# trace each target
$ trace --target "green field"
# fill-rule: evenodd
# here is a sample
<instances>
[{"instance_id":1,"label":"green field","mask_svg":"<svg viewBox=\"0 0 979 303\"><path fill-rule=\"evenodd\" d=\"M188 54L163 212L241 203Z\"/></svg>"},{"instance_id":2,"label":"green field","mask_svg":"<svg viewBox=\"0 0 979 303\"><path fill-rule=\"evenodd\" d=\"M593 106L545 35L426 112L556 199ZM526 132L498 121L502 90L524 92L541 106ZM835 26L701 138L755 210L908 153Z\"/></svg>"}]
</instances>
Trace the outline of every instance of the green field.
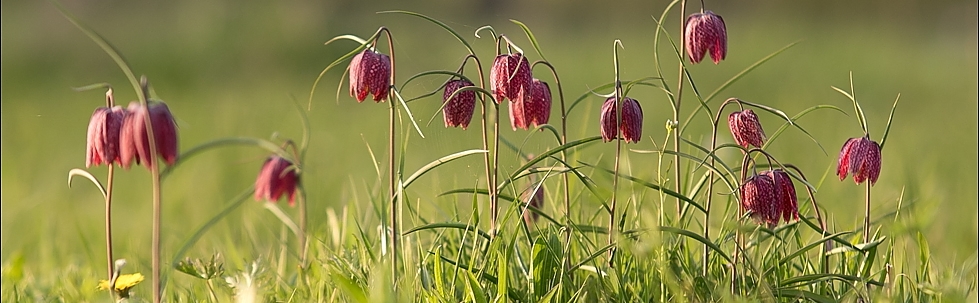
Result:
<instances>
[{"instance_id":1,"label":"green field","mask_svg":"<svg viewBox=\"0 0 979 303\"><path fill-rule=\"evenodd\" d=\"M707 94L758 60L792 43L798 43L751 72L710 100L713 108L730 96L780 109L791 116L820 103L846 111L817 110L797 121L815 140L790 127L766 150L804 170L834 231L858 231L847 238L857 244L863 220L863 187L835 177L837 154L845 139L862 135L849 100L831 86L849 90L850 73L875 141L882 135L893 100L901 96L883 155L880 179L873 188L874 224L895 254L895 268L911 277L922 273L921 247L930 249L930 282L918 289L946 300L975 302L979 251L977 113L979 101L976 2L885 1L788 3L777 1L716 3L707 7L725 17L729 41L728 58L717 65L707 62L688 67L700 93ZM449 33L417 17L374 12L397 9L416 11L446 22L473 45L487 71L494 51L492 39L473 37L474 30L488 23L540 60L521 29L508 19L520 20L532 29L547 60L557 67L568 102L614 79L612 59L613 40L620 39L621 78L628 80L656 76L654 33L666 1L622 1L586 3L494 1L439 1L425 4L332 2L190 1L139 4L117 1L65 1L65 6L122 52L137 74L148 76L157 95L168 103L179 124L181 151L222 137L301 140L303 129L296 103L305 108L314 81L323 68L358 45L347 40L323 46L323 42L343 33L367 37L384 25L394 34L399 82L426 70L455 70L467 52ZM94 288L105 273L103 200L96 189L80 178L67 187L68 170L85 166L86 127L93 109L104 104L103 91L74 92L71 88L106 81L115 87L117 103L126 104L137 96L112 60L47 1L3 1L1 135L2 299L51 302L106 301L109 295ZM276 301L353 300L331 268L348 263L368 277L351 284L377 287L384 273L370 274L369 268L381 265L379 226L384 220L386 185L387 104L358 103L348 95L342 65L323 76L308 112L310 141L302 178L308 201L313 261L322 263L311 290L298 290L296 240L262 202L247 201L208 230L185 256L205 259L221 253L229 276L242 271L255 260L264 265L267 297ZM251 187L268 151L251 147L225 147L206 152L178 166L163 184L163 258L170 277L166 297L178 301L206 301L204 283L172 270L169 258L204 224ZM452 189L486 187L481 156L470 156L440 167L411 184L404 202L403 230L435 222L471 222L473 195L439 195ZM128 271L150 276L150 178L145 167L117 172L114 215L115 255L129 260ZM477 116L468 130L442 127L439 94L408 104L425 138L403 123L405 176L443 155L481 147ZM636 87L628 94L641 102L645 116L642 142L624 146L624 173L659 184L659 176L672 176L672 157L639 152L660 149L667 135L664 123L672 117L670 101L660 88ZM656 215L674 212L674 199L634 183L623 182L618 194L630 198L627 228L640 229L662 224ZM568 116L569 139L599 136L599 108L604 98L588 97ZM578 183L571 186L575 219L596 226L608 226L601 202ZM502 106L501 137L536 155L558 145L548 132L511 131ZM616 145L597 143L579 147L570 160L611 168ZM424 264L442 232L423 231L408 237L406 259ZM707 224L716 231L728 229L736 203L730 195L716 195L717 212ZM561 181L556 176L545 182L547 198L543 211L561 221ZM665 35L658 48L666 83L676 86L677 59ZM708 146L711 126L701 114L682 132L685 139ZM649 235L623 245L637 259L670 237ZM401 93L414 97L438 89L444 76L414 80ZM500 170L503 177L522 165L514 150L500 147ZM586 166L580 170L610 194L613 176ZM681 116L688 117L699 103L687 86ZM673 12L664 22L671 39L678 40L679 15ZM510 236L530 250L517 219L508 224ZM758 113L770 135L783 121L773 114ZM685 178L699 179L707 171L684 161ZM478 196L480 229L488 229L485 196ZM425 293L409 274L402 296ZM136 288L137 297L150 300L150 282ZM718 154L735 166L741 155L729 150ZM809 244L820 237L806 228L800 241ZM698 216L682 227L696 231L704 224ZM220 286L217 293L223 302L232 296L229 287ZM720 143L733 142L722 121ZM586 235L601 248L606 235ZM631 301L649 297L645 293L610 301ZM96 176L104 179L106 167L89 169ZM685 241L695 255L699 253L698 242ZM495 295L497 283L480 282ZM598 248L582 246L582 258ZM801 200L803 215L811 215L811 208ZM544 235L558 229L543 222ZM446 238L458 237L456 231L444 231ZM512 278L516 289L526 279ZM298 212L280 204L290 216ZM688 13L701 6L691 2Z\"/></svg>"}]
</instances>

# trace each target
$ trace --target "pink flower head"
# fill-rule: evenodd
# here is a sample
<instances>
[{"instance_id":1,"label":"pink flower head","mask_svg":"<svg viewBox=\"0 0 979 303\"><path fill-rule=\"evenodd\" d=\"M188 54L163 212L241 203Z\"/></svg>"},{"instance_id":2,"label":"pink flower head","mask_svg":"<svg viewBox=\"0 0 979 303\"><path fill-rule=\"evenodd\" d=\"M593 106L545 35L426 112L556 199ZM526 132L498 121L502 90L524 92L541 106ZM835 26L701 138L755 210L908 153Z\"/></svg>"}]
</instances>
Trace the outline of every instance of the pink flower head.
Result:
<instances>
[{"instance_id":1,"label":"pink flower head","mask_svg":"<svg viewBox=\"0 0 979 303\"><path fill-rule=\"evenodd\" d=\"M702 13L696 13L689 16L686 21L686 27L684 41L684 45L692 63L699 63L704 57L705 53L709 52L714 63L717 64L726 57L727 47L727 35L725 23L721 17L710 11Z\"/></svg>"},{"instance_id":2,"label":"pink flower head","mask_svg":"<svg viewBox=\"0 0 979 303\"><path fill-rule=\"evenodd\" d=\"M639 103L634 99L626 97L621 101L622 112L621 119L622 123L620 128L621 136L627 143L634 142L639 142L641 138L643 114ZM617 138L619 134L616 125L616 112L615 97L611 97L606 100L601 109L601 116L600 120L602 137L605 142L611 141Z\"/></svg>"},{"instance_id":3,"label":"pink flower head","mask_svg":"<svg viewBox=\"0 0 979 303\"><path fill-rule=\"evenodd\" d=\"M505 98L511 100L517 100L522 90L529 89L532 81L532 76L529 61L520 53L506 55L506 54L499 55L495 58L490 75L492 91L495 97L496 103L500 103Z\"/></svg>"},{"instance_id":4,"label":"pink flower head","mask_svg":"<svg viewBox=\"0 0 979 303\"><path fill-rule=\"evenodd\" d=\"M86 167L97 166L102 164L111 165L120 163L120 133L126 114L126 110L119 106L115 106L111 108L103 107L97 108L93 113L88 127L86 153Z\"/></svg>"},{"instance_id":5,"label":"pink flower head","mask_svg":"<svg viewBox=\"0 0 979 303\"><path fill-rule=\"evenodd\" d=\"M368 48L363 51L352 58L349 68L349 78L350 96L355 97L360 103L366 98L369 93L373 94L374 101L380 102L388 98L390 86L391 68L390 56L384 54L378 53Z\"/></svg>"},{"instance_id":6,"label":"pink flower head","mask_svg":"<svg viewBox=\"0 0 979 303\"><path fill-rule=\"evenodd\" d=\"M770 227L778 225L781 219L787 222L798 219L797 197L793 182L788 174L784 170L776 169L762 172L747 179L740 189L741 210L751 212L752 217L756 222L765 223Z\"/></svg>"},{"instance_id":7,"label":"pink flower head","mask_svg":"<svg viewBox=\"0 0 979 303\"><path fill-rule=\"evenodd\" d=\"M542 209L544 202L544 188L542 184L538 189L537 183L535 182L526 190L525 190L521 196L521 201L538 210ZM526 225L532 225L539 218L539 214L529 209L524 210L523 215Z\"/></svg>"},{"instance_id":8,"label":"pink flower head","mask_svg":"<svg viewBox=\"0 0 979 303\"><path fill-rule=\"evenodd\" d=\"M880 173L881 165L881 152L879 144L866 137L852 138L845 143L841 150L838 161L837 174L841 181L845 179L848 173L853 175L853 179L858 185L868 179L874 185L877 181Z\"/></svg>"},{"instance_id":9,"label":"pink flower head","mask_svg":"<svg viewBox=\"0 0 979 303\"><path fill-rule=\"evenodd\" d=\"M751 109L744 109L746 110L733 112L728 116L728 123L732 134L737 144L747 149L752 145L760 148L763 146L766 136L756 114Z\"/></svg>"},{"instance_id":10,"label":"pink flower head","mask_svg":"<svg viewBox=\"0 0 979 303\"><path fill-rule=\"evenodd\" d=\"M151 158L149 137L146 125L147 108L134 100L128 107L128 111L123 122L120 134L120 161L123 167L128 168L134 160L137 165L144 161L148 167L156 164L155 160ZM148 112L152 127L157 152L167 165L172 165L176 162L178 154L178 137L175 121L166 104L162 102L150 102Z\"/></svg>"},{"instance_id":11,"label":"pink flower head","mask_svg":"<svg viewBox=\"0 0 979 303\"><path fill-rule=\"evenodd\" d=\"M776 206L777 212L785 222L798 219L798 200L792 179L791 178L788 173L781 169L777 169L764 172L764 173L770 176L773 180L776 193Z\"/></svg>"},{"instance_id":12,"label":"pink flower head","mask_svg":"<svg viewBox=\"0 0 979 303\"><path fill-rule=\"evenodd\" d=\"M466 129L471 121L474 110L475 99L476 97L475 92L470 90L459 92L453 97L451 95L461 88L473 86L472 82L462 79L449 81L444 87L443 100L444 104L443 111L444 121L446 127L453 127L457 126Z\"/></svg>"},{"instance_id":13,"label":"pink flower head","mask_svg":"<svg viewBox=\"0 0 979 303\"><path fill-rule=\"evenodd\" d=\"M552 101L550 90L547 83L534 78L527 90L521 90L516 99L511 99L509 112L513 129L527 129L534 125L534 127L548 123Z\"/></svg>"},{"instance_id":14,"label":"pink flower head","mask_svg":"<svg viewBox=\"0 0 979 303\"><path fill-rule=\"evenodd\" d=\"M299 179L296 168L291 162L282 157L277 155L272 155L264 163L255 183L255 199L259 201L263 200L273 202L278 201L283 195L288 194L289 204L291 206L295 205L296 191Z\"/></svg>"},{"instance_id":15,"label":"pink flower head","mask_svg":"<svg viewBox=\"0 0 979 303\"><path fill-rule=\"evenodd\" d=\"M770 226L775 226L778 222L779 214L778 203L779 200L775 182L771 175L763 173L751 177L744 181L739 191L740 195L741 208L743 211L750 212L753 219L757 222L762 223L766 223Z\"/></svg>"}]
</instances>

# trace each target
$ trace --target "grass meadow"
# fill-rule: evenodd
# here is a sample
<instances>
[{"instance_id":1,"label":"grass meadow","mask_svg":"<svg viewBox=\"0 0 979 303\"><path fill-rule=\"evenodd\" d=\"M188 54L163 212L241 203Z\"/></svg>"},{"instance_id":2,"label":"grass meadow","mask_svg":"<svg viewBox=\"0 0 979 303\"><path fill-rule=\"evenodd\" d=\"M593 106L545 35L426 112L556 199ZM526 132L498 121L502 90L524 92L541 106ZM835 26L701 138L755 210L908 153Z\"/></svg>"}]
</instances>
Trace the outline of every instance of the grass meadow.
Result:
<instances>
[{"instance_id":1,"label":"grass meadow","mask_svg":"<svg viewBox=\"0 0 979 303\"><path fill-rule=\"evenodd\" d=\"M823 104L794 122L777 136L773 136L786 121L767 111L755 109L770 138L765 151L804 170L833 237L826 238L805 222L816 219L803 183L796 180L801 220L769 229L739 218L737 192L719 182L709 194L703 184L712 171L703 165L712 136L708 116L694 113L700 102L686 80L680 112L683 142L679 191L674 184L676 154L666 126L674 114L663 84L676 90L679 57L670 43L679 39L680 6L671 8L656 45L657 22L670 1L518 2L277 2L216 0L139 3L116 1L63 1L65 7L124 54L136 75L147 75L158 98L165 100L178 121L180 152L223 138L257 138L276 143L309 140L302 162L302 190L308 209L308 264L291 224L300 222L298 208L256 201L249 195L269 150L243 145L220 146L181 160L162 182L162 250L165 302L374 302L378 301L489 302L808 301L976 302L979 220L977 205L977 106L978 102L976 2L963 1L706 2L707 8L723 16L728 30L728 54L724 62L687 64L687 72L702 97L723 87L707 104L715 114L721 102L730 97L779 109L791 117ZM119 105L138 98L119 66L47 1L3 1L2 42L0 240L0 300L7 302L106 302L114 297L96 287L106 276L104 201L98 190L81 177L67 185L68 171L85 166L86 130L93 109L104 104L104 91L73 92L72 87L111 82ZM440 111L444 75L423 77L401 86L411 75L432 70L456 70L469 51L446 31L420 17L377 12L406 9L438 19L460 33L479 56L487 75L495 52L492 34L476 39L475 30L488 24L525 50L532 61L545 57L558 71L567 104L584 96L567 115L568 142L599 136L600 107L605 98L588 94L591 89L607 95L615 78L612 41L618 40L619 76L625 81L661 76L627 92L643 106L642 141L623 145L618 162L615 142L591 141L566 150L570 172L554 157L539 161L535 184L520 171L528 156L546 154L561 145L549 131L511 130L504 103L500 105L499 162L500 231L491 241L489 207L482 155L465 156L432 169L405 188L400 204L401 251L394 283L382 226L388 219L388 103L358 102L347 95L346 62L326 72L310 97L315 79L329 64L359 46L349 40L323 44L337 35L370 36L382 25L392 32L396 56L396 84L406 99L438 90L436 95L408 102L417 130L402 110L396 132L401 181L441 156L482 148L479 106L468 130L443 127ZM151 183L148 169L116 169L113 210L114 255L128 261L123 273L142 273L147 279L133 289L131 302L151 301ZM873 187L871 243L863 242L864 186L836 177L837 156L846 139L863 135L850 100L832 86L848 91L852 88L864 111L871 137L879 141L896 98L901 95L882 155L880 179ZM522 205L505 200L541 183L544 217L528 227L521 218ZM726 147L715 153L731 183L739 180L742 152ZM701 204L712 195L710 218L687 204L684 216L677 216L677 194ZM613 246L608 246L608 203L613 193L619 200ZM555 84L546 69L534 69L535 76L551 83L554 97L551 125L561 122ZM198 264L203 279L175 270L178 261ZM718 145L735 143L723 119L718 127ZM529 26L540 46L538 52L512 18ZM789 45L786 49L728 85L727 80ZM706 225L713 250L697 239ZM105 179L105 165L88 169L96 178ZM686 14L700 10L700 2L689 2ZM729 258L743 257L735 275ZM821 243L834 243L834 252L823 254ZM565 189L570 196L570 213L563 206ZM613 192L615 162L621 175ZM382 39L377 50L387 53L387 41ZM736 254L737 234L746 238ZM607 250L617 251L612 268Z\"/></svg>"}]
</instances>

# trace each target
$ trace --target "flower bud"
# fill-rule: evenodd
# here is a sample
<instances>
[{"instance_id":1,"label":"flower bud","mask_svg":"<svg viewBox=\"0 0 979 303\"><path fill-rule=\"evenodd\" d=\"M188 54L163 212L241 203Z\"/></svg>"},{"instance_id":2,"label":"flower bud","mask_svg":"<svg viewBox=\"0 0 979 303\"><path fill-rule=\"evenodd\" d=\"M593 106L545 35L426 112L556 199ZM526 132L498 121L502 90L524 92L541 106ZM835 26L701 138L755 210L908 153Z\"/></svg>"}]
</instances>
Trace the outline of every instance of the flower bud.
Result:
<instances>
[{"instance_id":1,"label":"flower bud","mask_svg":"<svg viewBox=\"0 0 979 303\"><path fill-rule=\"evenodd\" d=\"M766 136L756 114L751 109L744 109L746 110L733 112L729 115L728 120L729 127L734 138L737 144L747 149L752 145L760 148L763 146Z\"/></svg>"},{"instance_id":2,"label":"flower bud","mask_svg":"<svg viewBox=\"0 0 979 303\"><path fill-rule=\"evenodd\" d=\"M860 184L869 179L871 184L875 184L879 177L881 166L881 156L879 144L866 137L852 138L845 143L841 150L838 160L837 174L842 182L848 174L852 174L855 183Z\"/></svg>"},{"instance_id":3,"label":"flower bud","mask_svg":"<svg viewBox=\"0 0 979 303\"><path fill-rule=\"evenodd\" d=\"M495 97L496 103L500 103L505 98L512 101L518 98L521 91L530 87L532 80L532 76L529 61L520 53L506 55L506 54L499 55L495 58L490 75L492 91Z\"/></svg>"},{"instance_id":4,"label":"flower bud","mask_svg":"<svg viewBox=\"0 0 979 303\"><path fill-rule=\"evenodd\" d=\"M390 86L391 68L390 56L384 54L378 53L370 49L366 49L353 57L348 68L349 70L349 76L350 96L355 97L360 102L366 99L368 93L373 94L374 101L380 102L388 98Z\"/></svg>"},{"instance_id":5,"label":"flower bud","mask_svg":"<svg viewBox=\"0 0 979 303\"><path fill-rule=\"evenodd\" d=\"M708 51L714 63L717 64L726 57L727 47L727 35L725 23L721 17L710 11L702 13L696 13L689 16L686 21L686 27L684 37L684 45L692 63L699 63Z\"/></svg>"},{"instance_id":6,"label":"flower bud","mask_svg":"<svg viewBox=\"0 0 979 303\"><path fill-rule=\"evenodd\" d=\"M264 201L276 202L284 195L288 194L289 204L291 206L295 205L296 191L299 179L296 168L291 162L280 156L276 155L271 155L264 163L255 183L254 197L258 201L266 200Z\"/></svg>"},{"instance_id":7,"label":"flower bud","mask_svg":"<svg viewBox=\"0 0 979 303\"><path fill-rule=\"evenodd\" d=\"M634 99L626 97L621 101L622 112L621 119L622 123L620 129L622 138L628 143L633 142L639 142L641 138L643 114L639 103ZM616 112L615 97L611 97L606 100L601 109L601 113L600 123L602 127L602 137L605 143L617 138L618 134L616 127Z\"/></svg>"},{"instance_id":8,"label":"flower bud","mask_svg":"<svg viewBox=\"0 0 979 303\"><path fill-rule=\"evenodd\" d=\"M443 99L444 104L443 109L444 122L446 127L460 127L465 130L471 121L474 110L475 99L476 97L475 92L470 90L459 92L453 97L451 95L461 88L473 86L472 82L462 79L458 79L447 82L444 88Z\"/></svg>"},{"instance_id":9,"label":"flower bud","mask_svg":"<svg viewBox=\"0 0 979 303\"><path fill-rule=\"evenodd\" d=\"M144 161L148 167L155 164L155 160L151 158L149 137L145 121L147 114L147 108L135 101L130 103L127 113L123 122L120 134L120 161L123 167L128 168L134 160L137 165ZM178 154L178 139L175 121L166 104L162 102L150 102L149 111L157 154L169 165L175 164Z\"/></svg>"},{"instance_id":10,"label":"flower bud","mask_svg":"<svg viewBox=\"0 0 979 303\"><path fill-rule=\"evenodd\" d=\"M102 164L111 165L120 163L120 133L126 114L126 110L119 106L115 106L111 108L99 107L93 112L88 129L87 135L86 158L86 167L97 166Z\"/></svg>"}]
</instances>

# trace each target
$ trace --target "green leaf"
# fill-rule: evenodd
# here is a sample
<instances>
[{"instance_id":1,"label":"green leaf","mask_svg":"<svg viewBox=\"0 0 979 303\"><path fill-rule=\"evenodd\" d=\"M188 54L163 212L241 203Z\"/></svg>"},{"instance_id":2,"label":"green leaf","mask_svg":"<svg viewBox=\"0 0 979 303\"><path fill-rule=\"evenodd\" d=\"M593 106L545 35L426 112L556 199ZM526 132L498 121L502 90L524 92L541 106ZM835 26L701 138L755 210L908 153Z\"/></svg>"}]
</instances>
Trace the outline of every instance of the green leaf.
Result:
<instances>
[{"instance_id":1,"label":"green leaf","mask_svg":"<svg viewBox=\"0 0 979 303\"><path fill-rule=\"evenodd\" d=\"M433 223L415 227L407 231L403 232L402 236L403 235L407 236L408 235L420 231L443 228L449 228L458 229L466 231L475 231L481 236L486 239L490 239L491 238L489 234L483 231L478 229L478 227L469 225L464 223L450 222L443 222L441 223Z\"/></svg>"},{"instance_id":2,"label":"green leaf","mask_svg":"<svg viewBox=\"0 0 979 303\"><path fill-rule=\"evenodd\" d=\"M538 54L544 61L547 61L541 50L538 42L536 38L530 29L523 23L519 21L514 19L510 19L510 21L516 24L521 27L524 32Z\"/></svg>"},{"instance_id":3,"label":"green leaf","mask_svg":"<svg viewBox=\"0 0 979 303\"><path fill-rule=\"evenodd\" d=\"M407 104L400 94L400 92L392 86L391 92L395 95L402 106L403 110L407 113L408 119L414 127L415 129L422 138L426 138L425 137L419 126L415 120L411 111Z\"/></svg>"},{"instance_id":4,"label":"green leaf","mask_svg":"<svg viewBox=\"0 0 979 303\"><path fill-rule=\"evenodd\" d=\"M107 194L106 190L99 180L86 170L82 169L75 168L70 170L68 174L68 185L70 189L71 183L74 176L80 176L84 177L90 181L94 185L98 188L104 199L107 198Z\"/></svg>"},{"instance_id":5,"label":"green leaf","mask_svg":"<svg viewBox=\"0 0 979 303\"><path fill-rule=\"evenodd\" d=\"M483 290L474 274L468 271L466 273L468 284L467 290L469 291L469 295L475 303L488 303L488 296Z\"/></svg>"},{"instance_id":6,"label":"green leaf","mask_svg":"<svg viewBox=\"0 0 979 303\"><path fill-rule=\"evenodd\" d=\"M487 150L473 149L454 153L440 158L427 164L416 171L405 180L403 186L406 188L418 178L428 172L439 166L452 161L469 155L487 153Z\"/></svg>"},{"instance_id":7,"label":"green leaf","mask_svg":"<svg viewBox=\"0 0 979 303\"><path fill-rule=\"evenodd\" d=\"M688 230L682 229L666 226L658 226L659 230L666 232L673 233L678 235L682 235L693 239L704 244L713 250L719 255L730 263L733 263L731 258L716 244L712 242L708 239L698 234Z\"/></svg>"},{"instance_id":8,"label":"green leaf","mask_svg":"<svg viewBox=\"0 0 979 303\"><path fill-rule=\"evenodd\" d=\"M627 175L620 173L618 177L624 179L629 180L640 185L656 190L668 195L679 199L685 202L689 203L702 212L706 213L706 209L695 201L687 197L680 193L674 191L649 182ZM614 175L614 171L606 168L578 161L587 166L599 169L601 171Z\"/></svg>"},{"instance_id":9,"label":"green leaf","mask_svg":"<svg viewBox=\"0 0 979 303\"><path fill-rule=\"evenodd\" d=\"M418 17L424 19L433 23L449 32L451 34L459 41L464 45L471 54L476 55L471 45L456 32L444 23L438 20L419 13L409 11L397 10L392 10L390 11L384 11L378 12L378 14L395 13L399 14L403 14Z\"/></svg>"},{"instance_id":10,"label":"green leaf","mask_svg":"<svg viewBox=\"0 0 979 303\"><path fill-rule=\"evenodd\" d=\"M790 289L779 289L775 291L775 295L779 297L796 299L797 298L805 298L816 302L823 303L835 303L839 301L828 297L808 291L804 290Z\"/></svg>"},{"instance_id":11,"label":"green leaf","mask_svg":"<svg viewBox=\"0 0 979 303\"><path fill-rule=\"evenodd\" d=\"M880 141L880 149L882 150L889 134L895 112L900 98L900 94L898 94L897 98L896 98L889 114L887 122L884 133Z\"/></svg>"}]
</instances>

